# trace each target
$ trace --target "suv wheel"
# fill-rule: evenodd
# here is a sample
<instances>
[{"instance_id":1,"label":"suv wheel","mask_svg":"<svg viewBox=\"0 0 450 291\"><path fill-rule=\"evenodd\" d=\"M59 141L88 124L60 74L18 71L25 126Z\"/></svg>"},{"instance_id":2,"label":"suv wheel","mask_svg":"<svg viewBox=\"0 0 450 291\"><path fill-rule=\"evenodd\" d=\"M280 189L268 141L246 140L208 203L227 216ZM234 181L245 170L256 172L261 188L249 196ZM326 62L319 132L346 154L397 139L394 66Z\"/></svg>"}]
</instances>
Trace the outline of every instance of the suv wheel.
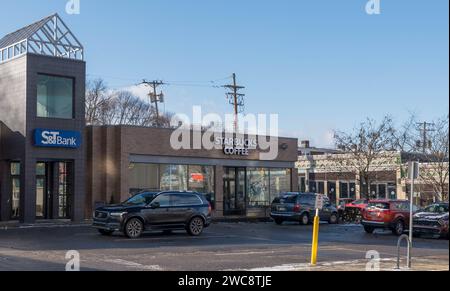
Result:
<instances>
[{"instance_id":1,"label":"suv wheel","mask_svg":"<svg viewBox=\"0 0 450 291\"><path fill-rule=\"evenodd\" d=\"M305 213L301 215L300 220L300 224L303 225L308 225L310 222L309 214L307 213Z\"/></svg>"},{"instance_id":2,"label":"suv wheel","mask_svg":"<svg viewBox=\"0 0 450 291\"><path fill-rule=\"evenodd\" d=\"M201 235L204 229L204 223L202 218L200 217L195 217L193 218L192 218L188 225L187 230L188 234L189 234L192 236L197 236Z\"/></svg>"},{"instance_id":3,"label":"suv wheel","mask_svg":"<svg viewBox=\"0 0 450 291\"><path fill-rule=\"evenodd\" d=\"M108 236L112 235L114 231L106 230L102 229L98 229L98 231L101 235Z\"/></svg>"},{"instance_id":4,"label":"suv wheel","mask_svg":"<svg viewBox=\"0 0 450 291\"><path fill-rule=\"evenodd\" d=\"M337 224L338 222L338 218L339 220L337 213L332 213L329 219L329 224Z\"/></svg>"},{"instance_id":5,"label":"suv wheel","mask_svg":"<svg viewBox=\"0 0 450 291\"><path fill-rule=\"evenodd\" d=\"M279 219L275 219L275 223L278 225L282 225L283 221L284 220L277 218Z\"/></svg>"},{"instance_id":6,"label":"suv wheel","mask_svg":"<svg viewBox=\"0 0 450 291\"><path fill-rule=\"evenodd\" d=\"M372 234L374 232L374 228L370 226L364 226L364 229L367 233Z\"/></svg>"},{"instance_id":7,"label":"suv wheel","mask_svg":"<svg viewBox=\"0 0 450 291\"><path fill-rule=\"evenodd\" d=\"M399 220L395 223L393 230L392 228L392 230L393 234L399 236L403 234L404 232L404 225L403 221Z\"/></svg>"},{"instance_id":8,"label":"suv wheel","mask_svg":"<svg viewBox=\"0 0 450 291\"><path fill-rule=\"evenodd\" d=\"M133 239L136 238L140 237L142 235L144 228L143 224L140 220L136 218L132 218L126 223L125 228L125 232L126 236Z\"/></svg>"}]
</instances>

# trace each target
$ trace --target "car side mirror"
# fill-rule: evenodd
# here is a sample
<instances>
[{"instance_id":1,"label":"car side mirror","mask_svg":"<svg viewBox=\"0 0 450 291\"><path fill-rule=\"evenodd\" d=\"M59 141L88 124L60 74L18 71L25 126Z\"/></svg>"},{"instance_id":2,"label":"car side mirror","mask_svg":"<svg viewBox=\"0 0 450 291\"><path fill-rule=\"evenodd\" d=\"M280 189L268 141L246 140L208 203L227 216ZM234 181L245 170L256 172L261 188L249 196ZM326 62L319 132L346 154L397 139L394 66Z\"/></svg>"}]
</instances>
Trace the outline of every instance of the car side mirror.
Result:
<instances>
[{"instance_id":1,"label":"car side mirror","mask_svg":"<svg viewBox=\"0 0 450 291\"><path fill-rule=\"evenodd\" d=\"M158 202L154 202L150 204L150 208L153 209L161 208L160 207L160 203Z\"/></svg>"}]
</instances>

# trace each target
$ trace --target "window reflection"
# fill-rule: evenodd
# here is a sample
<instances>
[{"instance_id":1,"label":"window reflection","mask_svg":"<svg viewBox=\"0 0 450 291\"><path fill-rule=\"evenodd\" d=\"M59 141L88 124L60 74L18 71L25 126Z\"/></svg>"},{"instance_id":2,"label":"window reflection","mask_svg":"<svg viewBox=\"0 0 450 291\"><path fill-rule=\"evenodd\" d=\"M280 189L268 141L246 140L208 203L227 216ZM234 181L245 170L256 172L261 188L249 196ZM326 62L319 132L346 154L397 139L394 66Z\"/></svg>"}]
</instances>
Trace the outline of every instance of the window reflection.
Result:
<instances>
[{"instance_id":1,"label":"window reflection","mask_svg":"<svg viewBox=\"0 0 450 291\"><path fill-rule=\"evenodd\" d=\"M248 188L248 203L249 207L266 206L268 205L270 198L270 190L269 188L270 178L268 169L260 168L255 168L253 169L251 168L247 170Z\"/></svg>"},{"instance_id":2,"label":"window reflection","mask_svg":"<svg viewBox=\"0 0 450 291\"><path fill-rule=\"evenodd\" d=\"M73 79L43 75L38 75L37 94L37 117L52 118L73 119Z\"/></svg>"}]
</instances>

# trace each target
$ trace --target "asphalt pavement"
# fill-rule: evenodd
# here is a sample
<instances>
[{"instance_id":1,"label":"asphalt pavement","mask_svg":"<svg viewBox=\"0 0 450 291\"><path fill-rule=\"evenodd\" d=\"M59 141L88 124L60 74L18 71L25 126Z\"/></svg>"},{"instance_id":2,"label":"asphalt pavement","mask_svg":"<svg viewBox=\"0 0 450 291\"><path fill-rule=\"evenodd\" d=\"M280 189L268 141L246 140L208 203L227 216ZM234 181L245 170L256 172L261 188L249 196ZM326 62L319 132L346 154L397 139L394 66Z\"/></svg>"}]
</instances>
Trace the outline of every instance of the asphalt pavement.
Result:
<instances>
[{"instance_id":1,"label":"asphalt pavement","mask_svg":"<svg viewBox=\"0 0 450 291\"><path fill-rule=\"evenodd\" d=\"M87 225L72 225L0 229L0 271L26 270L31 271L37 270L64 271L68 262L75 257L69 255L66 259L67 251L77 251L80 256L80 267L82 271L108 270L113 271L187 271L256 270L260 271L293 270L358 270L362 271L375 266L373 259L378 259L383 270L395 269L397 253L397 237L388 232L377 232L372 235L365 233L360 225L335 225L321 224L320 233L319 261L316 268L309 265L310 256L312 227L299 225L294 223L278 226L272 223L217 223L208 228L201 237L190 237L183 231L170 234L158 232L145 234L142 238L131 240L118 233L110 237L100 236L96 230ZM449 241L444 239L415 238L413 252L415 269L426 270L448 270L449 254ZM404 256L406 252L403 248L402 267L405 263Z\"/></svg>"}]
</instances>

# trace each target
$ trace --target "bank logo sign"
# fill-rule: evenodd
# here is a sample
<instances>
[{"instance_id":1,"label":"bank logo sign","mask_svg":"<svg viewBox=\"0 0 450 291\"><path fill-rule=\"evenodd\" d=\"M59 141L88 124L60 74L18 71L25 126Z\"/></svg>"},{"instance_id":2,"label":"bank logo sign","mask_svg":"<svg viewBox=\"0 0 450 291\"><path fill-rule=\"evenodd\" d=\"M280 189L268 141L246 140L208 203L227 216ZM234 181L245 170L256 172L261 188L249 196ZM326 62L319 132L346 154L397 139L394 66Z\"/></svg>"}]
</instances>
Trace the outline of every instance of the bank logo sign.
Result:
<instances>
[{"instance_id":1,"label":"bank logo sign","mask_svg":"<svg viewBox=\"0 0 450 291\"><path fill-rule=\"evenodd\" d=\"M54 130L48 129L36 129L34 135L35 146L42 147L67 148L71 148L75 149L81 147L81 133L77 131Z\"/></svg>"}]
</instances>

